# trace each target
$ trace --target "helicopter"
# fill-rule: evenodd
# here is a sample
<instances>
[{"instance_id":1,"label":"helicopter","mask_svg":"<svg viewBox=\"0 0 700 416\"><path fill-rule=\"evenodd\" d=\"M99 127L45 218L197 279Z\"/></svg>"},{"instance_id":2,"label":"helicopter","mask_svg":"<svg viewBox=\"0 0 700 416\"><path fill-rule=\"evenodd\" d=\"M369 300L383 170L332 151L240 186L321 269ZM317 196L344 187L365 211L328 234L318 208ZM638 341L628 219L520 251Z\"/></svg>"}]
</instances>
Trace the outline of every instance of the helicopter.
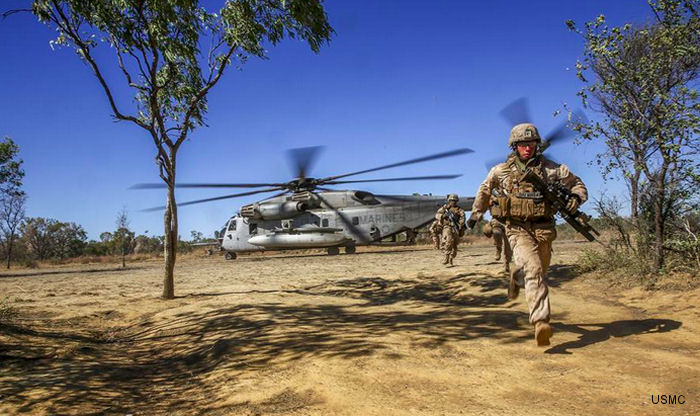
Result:
<instances>
[{"instance_id":1,"label":"helicopter","mask_svg":"<svg viewBox=\"0 0 700 416\"><path fill-rule=\"evenodd\" d=\"M454 179L462 175L457 174L358 180L343 180L348 177L406 165L471 153L471 149L463 148L349 173L321 178L308 177L308 173L321 148L316 146L288 150L288 156L295 169L296 177L288 182L272 183L182 183L175 186L181 188L263 188L251 191L179 203L179 207L263 193L279 192L258 202L242 206L238 212L228 219L220 231L216 232L217 244L227 260L237 259L237 254L257 251L319 248L325 249L329 255L338 255L342 247L346 254L356 253L356 246L370 245L403 232L412 233L431 222L437 209L445 203L447 196L419 195L383 195L360 190L341 190L331 189L326 186L375 182L434 180ZM459 205L466 211L471 210L474 197L460 198ZM131 189L165 188L165 184L138 184ZM162 206L143 210L148 211L163 210Z\"/></svg>"}]
</instances>

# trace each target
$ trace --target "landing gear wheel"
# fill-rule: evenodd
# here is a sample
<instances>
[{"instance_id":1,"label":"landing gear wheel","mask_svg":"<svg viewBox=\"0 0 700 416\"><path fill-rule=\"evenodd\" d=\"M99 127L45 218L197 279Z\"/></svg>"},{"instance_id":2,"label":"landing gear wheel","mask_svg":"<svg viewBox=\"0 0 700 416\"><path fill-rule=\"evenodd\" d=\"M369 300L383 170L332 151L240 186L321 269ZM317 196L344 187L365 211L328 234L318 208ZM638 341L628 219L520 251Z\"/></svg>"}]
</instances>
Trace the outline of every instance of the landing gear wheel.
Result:
<instances>
[{"instance_id":1,"label":"landing gear wheel","mask_svg":"<svg viewBox=\"0 0 700 416\"><path fill-rule=\"evenodd\" d=\"M340 252L339 248L337 247L329 247L327 250L328 255L338 255Z\"/></svg>"},{"instance_id":2,"label":"landing gear wheel","mask_svg":"<svg viewBox=\"0 0 700 416\"><path fill-rule=\"evenodd\" d=\"M356 252L356 248L353 244L353 246L346 246L345 249L345 253L348 254L354 254Z\"/></svg>"},{"instance_id":3,"label":"landing gear wheel","mask_svg":"<svg viewBox=\"0 0 700 416\"><path fill-rule=\"evenodd\" d=\"M237 256L236 253L228 252L225 255L225 259L228 260L232 260L236 259Z\"/></svg>"}]
</instances>

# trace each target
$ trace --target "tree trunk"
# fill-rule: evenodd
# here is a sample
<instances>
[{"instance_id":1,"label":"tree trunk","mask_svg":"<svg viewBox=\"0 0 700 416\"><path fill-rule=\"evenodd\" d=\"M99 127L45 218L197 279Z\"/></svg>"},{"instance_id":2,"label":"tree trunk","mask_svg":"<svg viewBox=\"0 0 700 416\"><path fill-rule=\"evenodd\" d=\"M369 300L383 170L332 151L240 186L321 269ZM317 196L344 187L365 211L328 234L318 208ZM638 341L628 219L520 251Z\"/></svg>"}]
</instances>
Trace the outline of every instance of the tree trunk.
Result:
<instances>
[{"instance_id":1,"label":"tree trunk","mask_svg":"<svg viewBox=\"0 0 700 416\"><path fill-rule=\"evenodd\" d=\"M123 268L127 267L125 265L125 254L126 254L124 249L122 249L122 268Z\"/></svg>"},{"instance_id":2,"label":"tree trunk","mask_svg":"<svg viewBox=\"0 0 700 416\"><path fill-rule=\"evenodd\" d=\"M666 166L663 166L658 174L656 181L656 190L657 194L654 199L654 224L655 228L654 257L654 267L656 272L658 272L664 267L664 221L664 215L665 187Z\"/></svg>"},{"instance_id":3,"label":"tree trunk","mask_svg":"<svg viewBox=\"0 0 700 416\"><path fill-rule=\"evenodd\" d=\"M178 229L177 224L177 210L174 187L175 183L175 164L174 155L171 154L170 163L170 174L167 181L168 189L168 193L164 219L164 227L165 231L164 248L165 265L164 276L164 283L162 299L172 299L175 297L174 290L174 269L176 257Z\"/></svg>"},{"instance_id":4,"label":"tree trunk","mask_svg":"<svg viewBox=\"0 0 700 416\"><path fill-rule=\"evenodd\" d=\"M639 182L641 174L641 170L635 169L634 175L630 180L630 211L631 219L635 222L638 217L639 199Z\"/></svg>"},{"instance_id":5,"label":"tree trunk","mask_svg":"<svg viewBox=\"0 0 700 416\"><path fill-rule=\"evenodd\" d=\"M13 244L13 242L14 236L11 234L8 239L7 263L7 269L10 269L11 259Z\"/></svg>"}]
</instances>

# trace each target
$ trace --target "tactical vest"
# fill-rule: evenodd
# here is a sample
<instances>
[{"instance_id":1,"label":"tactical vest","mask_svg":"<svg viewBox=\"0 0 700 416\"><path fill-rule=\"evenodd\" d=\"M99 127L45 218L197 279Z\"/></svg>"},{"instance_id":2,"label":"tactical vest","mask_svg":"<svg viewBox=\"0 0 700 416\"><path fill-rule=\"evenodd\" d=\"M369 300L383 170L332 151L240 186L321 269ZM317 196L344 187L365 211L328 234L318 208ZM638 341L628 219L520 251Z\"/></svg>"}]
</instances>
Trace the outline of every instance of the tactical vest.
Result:
<instances>
[{"instance_id":1,"label":"tactical vest","mask_svg":"<svg viewBox=\"0 0 700 416\"><path fill-rule=\"evenodd\" d=\"M451 208L446 204L442 206L445 210L446 211L452 211L452 213L456 216L458 220L462 219L463 214L463 210L458 206ZM451 226L451 222L446 216L441 219L440 224L444 226Z\"/></svg>"},{"instance_id":2,"label":"tactical vest","mask_svg":"<svg viewBox=\"0 0 700 416\"><path fill-rule=\"evenodd\" d=\"M542 194L530 183L521 179L522 173L514 157L507 166L509 172L509 176L504 185L505 196L492 197L493 202L493 206L497 206L496 210L499 215L494 215L492 207L491 210L492 215L498 217L504 217L516 219L522 221L534 221L551 220L556 212L549 202L545 200ZM535 173L546 181L547 178L541 162L535 165L529 166Z\"/></svg>"}]
</instances>

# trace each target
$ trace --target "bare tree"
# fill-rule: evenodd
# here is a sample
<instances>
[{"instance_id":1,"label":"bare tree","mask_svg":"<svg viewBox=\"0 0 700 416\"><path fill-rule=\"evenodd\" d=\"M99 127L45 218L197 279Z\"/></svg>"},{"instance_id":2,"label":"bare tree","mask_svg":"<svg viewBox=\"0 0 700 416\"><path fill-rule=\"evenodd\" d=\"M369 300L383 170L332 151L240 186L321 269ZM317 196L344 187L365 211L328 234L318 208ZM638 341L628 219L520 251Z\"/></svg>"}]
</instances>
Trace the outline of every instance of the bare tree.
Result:
<instances>
[{"instance_id":1,"label":"bare tree","mask_svg":"<svg viewBox=\"0 0 700 416\"><path fill-rule=\"evenodd\" d=\"M5 244L7 261L7 269L10 269L13 252L13 246L18 235L19 227L25 217L25 205L26 197L23 192L11 192L4 195L0 203L0 231L2 232Z\"/></svg>"},{"instance_id":2,"label":"bare tree","mask_svg":"<svg viewBox=\"0 0 700 416\"><path fill-rule=\"evenodd\" d=\"M135 237L135 233L129 229L129 221L126 208L123 208L118 214L116 221L116 229L112 236L112 243L114 246L115 251L121 255L122 263L122 268L126 267L125 261L126 255L132 251Z\"/></svg>"},{"instance_id":3,"label":"bare tree","mask_svg":"<svg viewBox=\"0 0 700 416\"><path fill-rule=\"evenodd\" d=\"M0 143L0 230L4 238L7 260L7 266L8 270L10 267L14 243L17 236L18 229L24 218L24 206L26 199L25 192L21 190L22 182L25 173L22 167L23 161L18 158L19 151L19 147L10 137L6 137Z\"/></svg>"}]
</instances>

